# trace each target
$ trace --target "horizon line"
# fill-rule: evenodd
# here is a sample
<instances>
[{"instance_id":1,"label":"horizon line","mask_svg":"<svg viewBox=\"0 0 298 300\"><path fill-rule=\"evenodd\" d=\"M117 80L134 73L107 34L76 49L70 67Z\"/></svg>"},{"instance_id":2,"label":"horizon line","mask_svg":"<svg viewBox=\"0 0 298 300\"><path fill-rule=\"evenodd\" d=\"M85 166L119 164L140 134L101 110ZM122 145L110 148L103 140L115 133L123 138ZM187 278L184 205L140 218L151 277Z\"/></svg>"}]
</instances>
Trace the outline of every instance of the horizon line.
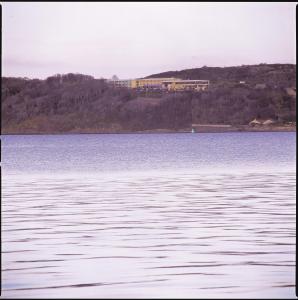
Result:
<instances>
[{"instance_id":1,"label":"horizon line","mask_svg":"<svg viewBox=\"0 0 298 300\"><path fill-rule=\"evenodd\" d=\"M209 66L205 65L200 67L181 69L182 70L173 70L165 71L148 75L146 75L143 77L137 77L139 78L143 78L147 77L164 73L173 72L178 72L183 71L196 69L211 68L223 68L244 67L252 66L267 65L291 65L296 66L296 63L259 63L257 64L243 64L239 65L219 66ZM45 80L50 77L57 75L77 74L91 76L95 79L109 79L103 76L99 77L95 77L94 75L77 72L68 72L66 73L56 73L48 76L44 78L31 77L25 76L6 76L2 74L1 78L16 78L33 80L36 79L41 80ZM119 77L119 80L126 80L124 79L120 79ZM118 77L116 74L112 75L112 76L116 75Z\"/></svg>"}]
</instances>

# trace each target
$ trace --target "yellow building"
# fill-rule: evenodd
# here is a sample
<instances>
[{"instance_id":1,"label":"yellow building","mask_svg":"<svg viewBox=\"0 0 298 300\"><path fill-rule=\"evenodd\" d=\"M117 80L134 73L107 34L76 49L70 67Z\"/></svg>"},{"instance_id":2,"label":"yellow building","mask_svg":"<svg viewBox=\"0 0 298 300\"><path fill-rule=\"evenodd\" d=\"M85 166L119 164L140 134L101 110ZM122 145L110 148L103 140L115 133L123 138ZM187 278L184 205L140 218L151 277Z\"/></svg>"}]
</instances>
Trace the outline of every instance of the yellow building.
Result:
<instances>
[{"instance_id":1,"label":"yellow building","mask_svg":"<svg viewBox=\"0 0 298 300\"><path fill-rule=\"evenodd\" d=\"M163 83L163 87L169 91L182 91L193 90L197 91L206 90L209 86L209 80L180 80L182 79L175 81L164 81Z\"/></svg>"},{"instance_id":2,"label":"yellow building","mask_svg":"<svg viewBox=\"0 0 298 300\"><path fill-rule=\"evenodd\" d=\"M170 81L172 82L180 80L176 78L147 78L145 79L135 79L131 80L131 88L163 88L163 82L166 81Z\"/></svg>"},{"instance_id":3,"label":"yellow building","mask_svg":"<svg viewBox=\"0 0 298 300\"><path fill-rule=\"evenodd\" d=\"M154 89L172 91L188 91L186 90L200 91L208 89L209 85L209 80L184 80L177 78L153 78L137 79L119 80L115 80L109 81L116 87L123 87L135 89Z\"/></svg>"}]
</instances>

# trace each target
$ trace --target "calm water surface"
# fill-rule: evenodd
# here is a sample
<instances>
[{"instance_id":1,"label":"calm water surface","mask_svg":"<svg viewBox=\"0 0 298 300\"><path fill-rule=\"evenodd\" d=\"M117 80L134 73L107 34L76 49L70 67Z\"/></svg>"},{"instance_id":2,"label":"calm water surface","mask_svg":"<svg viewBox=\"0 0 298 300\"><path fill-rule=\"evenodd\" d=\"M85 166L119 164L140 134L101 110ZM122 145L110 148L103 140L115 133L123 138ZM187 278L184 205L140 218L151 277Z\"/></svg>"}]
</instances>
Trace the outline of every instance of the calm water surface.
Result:
<instances>
[{"instance_id":1,"label":"calm water surface","mask_svg":"<svg viewBox=\"0 0 298 300\"><path fill-rule=\"evenodd\" d=\"M143 134L2 136L2 298L24 297L29 298L85 297L152 298L168 297L183 298L295 298L296 174L296 133L204 133L198 134Z\"/></svg>"}]
</instances>

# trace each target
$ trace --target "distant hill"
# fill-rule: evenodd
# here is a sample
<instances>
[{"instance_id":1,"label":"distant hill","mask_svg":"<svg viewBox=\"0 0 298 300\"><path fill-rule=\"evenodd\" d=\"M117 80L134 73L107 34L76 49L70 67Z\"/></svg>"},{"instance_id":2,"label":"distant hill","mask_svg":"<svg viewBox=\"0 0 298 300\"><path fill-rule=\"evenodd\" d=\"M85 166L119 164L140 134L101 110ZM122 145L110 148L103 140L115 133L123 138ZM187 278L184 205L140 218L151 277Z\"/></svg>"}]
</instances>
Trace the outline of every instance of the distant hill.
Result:
<instances>
[{"instance_id":1,"label":"distant hill","mask_svg":"<svg viewBox=\"0 0 298 300\"><path fill-rule=\"evenodd\" d=\"M290 64L260 64L258 65L248 65L228 67L206 67L182 70L180 71L169 71L148 76L145 78L171 77L175 77L183 79L193 79L210 80L213 84L236 83L244 80L248 85L265 84L270 87L296 87L296 65Z\"/></svg>"},{"instance_id":2,"label":"distant hill","mask_svg":"<svg viewBox=\"0 0 298 300\"><path fill-rule=\"evenodd\" d=\"M110 86L102 80L80 74L66 74L48 77L46 80L18 78L2 78L2 133L34 133L97 132L130 132L163 128L173 130L190 126L191 122L190 99L182 95L158 97L145 97L125 88L117 89Z\"/></svg>"},{"instance_id":3,"label":"distant hill","mask_svg":"<svg viewBox=\"0 0 298 300\"><path fill-rule=\"evenodd\" d=\"M157 92L146 93L122 88L118 89L108 85L104 80L95 79L91 76L80 74L73 74L57 75L49 77L45 80L7 77L2 77L2 133L66 133L71 132L82 133L129 132L157 130L161 129L170 131L189 130L193 124L219 124L246 125L255 118L264 119L271 119L276 123L282 125L288 122L296 122L296 65L269 65L263 65L220 68L212 68L206 67L195 69L168 72L152 75L148 77L176 77L184 79L210 79L210 87L208 91L200 92L165 93Z\"/></svg>"}]
</instances>

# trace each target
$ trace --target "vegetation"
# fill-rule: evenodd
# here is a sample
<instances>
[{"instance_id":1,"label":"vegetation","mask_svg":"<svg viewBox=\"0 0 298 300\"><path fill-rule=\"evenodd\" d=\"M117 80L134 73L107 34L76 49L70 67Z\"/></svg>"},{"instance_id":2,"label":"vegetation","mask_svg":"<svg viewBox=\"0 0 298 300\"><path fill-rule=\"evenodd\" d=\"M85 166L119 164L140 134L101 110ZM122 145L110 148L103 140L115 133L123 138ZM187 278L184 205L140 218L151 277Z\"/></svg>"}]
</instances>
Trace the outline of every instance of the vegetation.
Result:
<instances>
[{"instance_id":1,"label":"vegetation","mask_svg":"<svg viewBox=\"0 0 298 300\"><path fill-rule=\"evenodd\" d=\"M17 78L2 78L2 133L48 133L71 132L105 132L132 131L162 128L167 128L175 130L187 126L191 121L190 103L183 94L172 97L153 98L141 97L133 91L124 88L120 89L112 88L102 80L79 74L55 75L44 80Z\"/></svg>"},{"instance_id":2,"label":"vegetation","mask_svg":"<svg viewBox=\"0 0 298 300\"><path fill-rule=\"evenodd\" d=\"M244 80L246 84L250 86L254 86L257 84L264 84L269 87L273 88L282 87L280 88L288 87L292 87L296 86L296 65L290 64L260 64L258 65L245 65L233 67L206 67L190 69L178 71L172 71L151 75L145 78L174 77L185 79L195 79L210 80L212 84L216 86L219 85L221 86L226 84L237 83Z\"/></svg>"},{"instance_id":3,"label":"vegetation","mask_svg":"<svg viewBox=\"0 0 298 300\"><path fill-rule=\"evenodd\" d=\"M75 132L130 132L161 129L176 130L188 129L193 124L225 124L240 125L247 124L255 118L266 119L270 118L281 124L288 122L296 122L296 65L260 65L252 66L221 68L203 68L157 74L149 77L167 77L171 76L190 79L210 79L210 90L203 92L167 93L153 92L147 93L130 90L124 88L118 89L111 87L102 79L95 79L90 76L78 74L54 75L45 80L22 78L2 78L2 133L52 133Z\"/></svg>"},{"instance_id":4,"label":"vegetation","mask_svg":"<svg viewBox=\"0 0 298 300\"><path fill-rule=\"evenodd\" d=\"M292 122L296 121L296 97L290 96L285 88L270 88L258 89L243 85L233 85L229 86L217 87L212 89L207 92L194 95L192 102L193 123L227 124L238 125L243 125L247 124L255 118L260 119L271 119L279 123Z\"/></svg>"}]
</instances>

